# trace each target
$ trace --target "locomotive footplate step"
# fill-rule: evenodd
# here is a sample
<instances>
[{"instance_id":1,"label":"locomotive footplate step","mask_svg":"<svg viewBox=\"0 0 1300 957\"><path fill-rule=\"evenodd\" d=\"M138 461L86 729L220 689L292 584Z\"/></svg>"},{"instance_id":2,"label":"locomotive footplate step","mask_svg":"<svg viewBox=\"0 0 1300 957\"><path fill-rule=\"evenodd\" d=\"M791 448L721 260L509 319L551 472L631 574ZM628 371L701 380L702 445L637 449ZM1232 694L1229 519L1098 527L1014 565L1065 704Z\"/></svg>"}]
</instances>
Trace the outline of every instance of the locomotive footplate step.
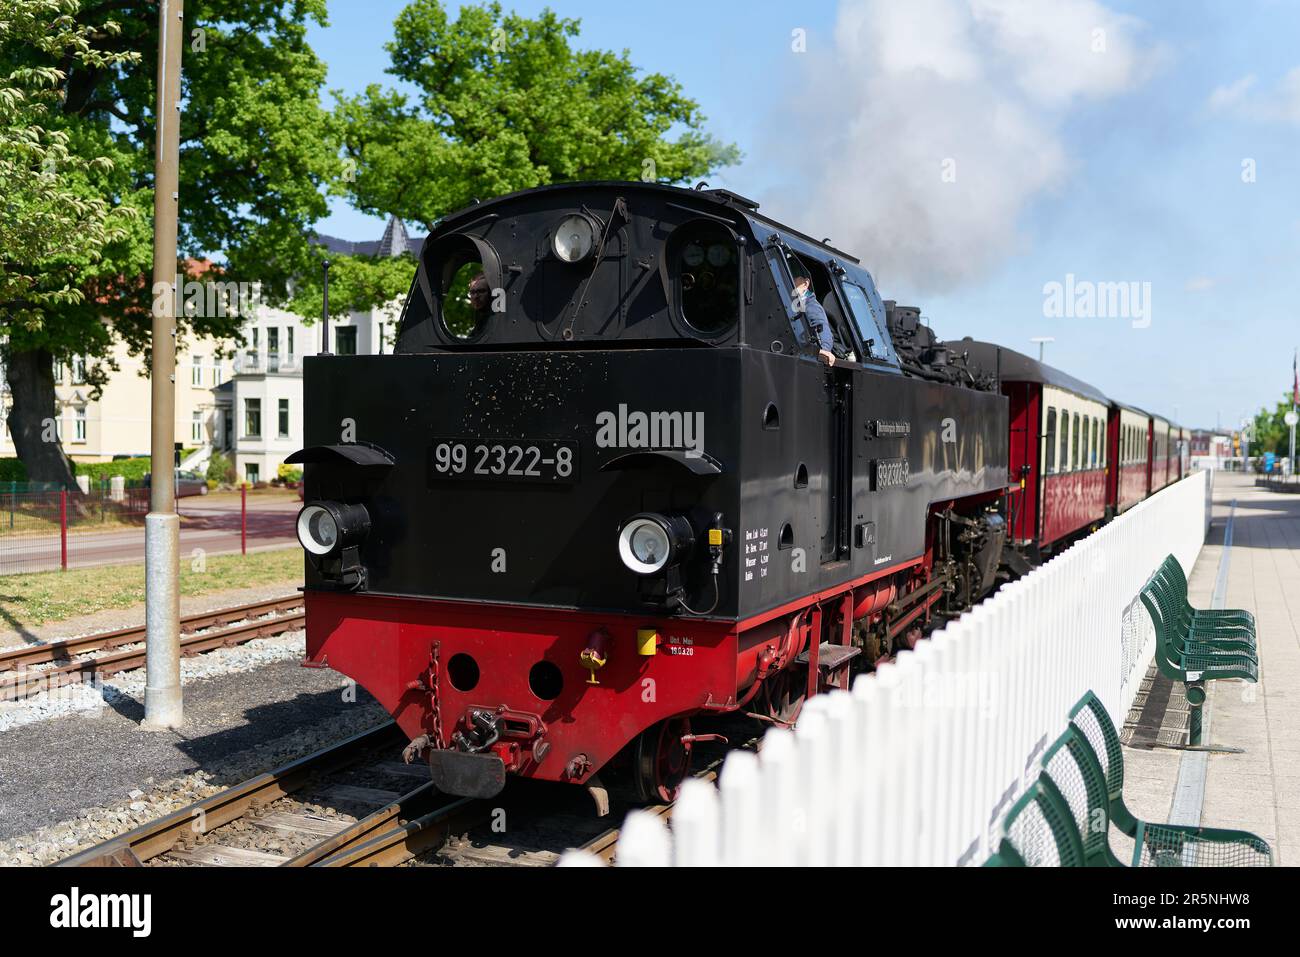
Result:
<instances>
[{"instance_id":1,"label":"locomotive footplate step","mask_svg":"<svg viewBox=\"0 0 1300 957\"><path fill-rule=\"evenodd\" d=\"M826 671L836 670L861 653L862 648L824 642L819 645L818 658L818 664L819 670ZM806 665L809 661L809 651L804 651L796 657L795 662Z\"/></svg>"}]
</instances>

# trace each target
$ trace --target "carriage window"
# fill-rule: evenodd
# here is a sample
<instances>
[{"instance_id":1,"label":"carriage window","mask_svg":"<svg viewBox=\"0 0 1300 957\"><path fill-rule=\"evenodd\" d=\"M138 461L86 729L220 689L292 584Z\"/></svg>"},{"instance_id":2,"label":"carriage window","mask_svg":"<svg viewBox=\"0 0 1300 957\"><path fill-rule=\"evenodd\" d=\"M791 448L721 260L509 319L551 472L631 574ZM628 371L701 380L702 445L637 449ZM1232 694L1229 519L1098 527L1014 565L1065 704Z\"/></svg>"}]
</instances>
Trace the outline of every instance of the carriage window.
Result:
<instances>
[{"instance_id":1,"label":"carriage window","mask_svg":"<svg viewBox=\"0 0 1300 957\"><path fill-rule=\"evenodd\" d=\"M1097 465L1097 441L1098 437L1097 420L1095 417L1090 417L1089 438L1089 467L1094 469Z\"/></svg>"},{"instance_id":2,"label":"carriage window","mask_svg":"<svg viewBox=\"0 0 1300 957\"><path fill-rule=\"evenodd\" d=\"M1044 471L1046 475L1056 472L1056 433L1057 413L1055 408L1048 407L1045 434L1045 449L1046 459Z\"/></svg>"},{"instance_id":3,"label":"carriage window","mask_svg":"<svg viewBox=\"0 0 1300 957\"><path fill-rule=\"evenodd\" d=\"M682 316L692 328L706 336L717 335L735 324L739 314L740 263L736 241L729 230L719 224L708 222L692 222L681 227L673 233L670 255L672 260Z\"/></svg>"},{"instance_id":4,"label":"carriage window","mask_svg":"<svg viewBox=\"0 0 1300 957\"><path fill-rule=\"evenodd\" d=\"M1073 417L1072 456L1071 454L1072 467L1076 469L1082 467L1082 461L1080 447L1080 416L1076 412Z\"/></svg>"},{"instance_id":5,"label":"carriage window","mask_svg":"<svg viewBox=\"0 0 1300 957\"><path fill-rule=\"evenodd\" d=\"M1069 469L1069 426L1070 422L1068 413L1063 412L1060 419L1060 432L1059 455L1058 470L1066 473Z\"/></svg>"},{"instance_id":6,"label":"carriage window","mask_svg":"<svg viewBox=\"0 0 1300 957\"><path fill-rule=\"evenodd\" d=\"M459 339L471 339L482 331L492 313L492 293L480 261L475 258L467 259L463 255L458 262L453 260L446 272L440 295L443 324L449 333Z\"/></svg>"}]
</instances>

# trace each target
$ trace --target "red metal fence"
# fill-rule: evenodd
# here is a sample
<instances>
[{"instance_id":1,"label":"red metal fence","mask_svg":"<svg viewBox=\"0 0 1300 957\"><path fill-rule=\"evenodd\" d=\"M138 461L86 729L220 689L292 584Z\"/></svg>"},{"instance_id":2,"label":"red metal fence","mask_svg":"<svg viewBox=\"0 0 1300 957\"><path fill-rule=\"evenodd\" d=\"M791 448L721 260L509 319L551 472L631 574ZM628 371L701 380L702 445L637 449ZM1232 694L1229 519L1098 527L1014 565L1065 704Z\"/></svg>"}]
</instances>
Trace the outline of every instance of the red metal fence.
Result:
<instances>
[{"instance_id":1,"label":"red metal fence","mask_svg":"<svg viewBox=\"0 0 1300 957\"><path fill-rule=\"evenodd\" d=\"M0 574L68 568L70 564L89 564L87 551L93 551L96 543L105 544L115 541L115 533L133 533L143 528L144 515L148 512L148 488L126 488L115 498L108 489L93 489L87 494L76 491L7 492L0 486Z\"/></svg>"},{"instance_id":2,"label":"red metal fence","mask_svg":"<svg viewBox=\"0 0 1300 957\"><path fill-rule=\"evenodd\" d=\"M127 488L115 498L109 488L92 488L89 493L52 491L13 492L0 485L0 575L57 570L95 565L144 561L144 520L149 508L148 487ZM226 496L191 496L180 499L182 561L191 561L195 550L214 554L240 552L290 544L295 541L294 523L298 501L291 498L269 499L258 493L249 501L242 491L238 499Z\"/></svg>"}]
</instances>

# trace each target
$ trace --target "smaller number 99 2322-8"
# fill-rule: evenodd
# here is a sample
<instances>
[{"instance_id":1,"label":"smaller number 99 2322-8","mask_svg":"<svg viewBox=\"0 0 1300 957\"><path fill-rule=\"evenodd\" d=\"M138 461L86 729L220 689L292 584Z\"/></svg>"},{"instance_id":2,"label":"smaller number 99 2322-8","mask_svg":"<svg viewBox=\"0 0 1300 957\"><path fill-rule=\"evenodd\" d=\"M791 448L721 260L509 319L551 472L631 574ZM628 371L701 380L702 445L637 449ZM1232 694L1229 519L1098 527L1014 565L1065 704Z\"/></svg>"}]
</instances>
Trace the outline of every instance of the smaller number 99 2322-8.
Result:
<instances>
[{"instance_id":1,"label":"smaller number 99 2322-8","mask_svg":"<svg viewBox=\"0 0 1300 957\"><path fill-rule=\"evenodd\" d=\"M556 440L496 440L451 438L435 440L430 449L430 480L522 481L526 482L567 483L577 479L577 456L575 443Z\"/></svg>"}]
</instances>

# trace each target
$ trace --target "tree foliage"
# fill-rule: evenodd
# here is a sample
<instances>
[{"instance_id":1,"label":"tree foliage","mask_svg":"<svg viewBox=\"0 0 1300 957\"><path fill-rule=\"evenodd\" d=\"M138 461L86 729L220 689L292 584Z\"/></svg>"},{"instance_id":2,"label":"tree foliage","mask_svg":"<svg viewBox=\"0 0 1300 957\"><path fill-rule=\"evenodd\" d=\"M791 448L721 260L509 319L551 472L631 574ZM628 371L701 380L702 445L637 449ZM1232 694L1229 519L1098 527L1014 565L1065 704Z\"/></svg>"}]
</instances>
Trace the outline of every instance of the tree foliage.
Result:
<instances>
[{"instance_id":1,"label":"tree foliage","mask_svg":"<svg viewBox=\"0 0 1300 957\"><path fill-rule=\"evenodd\" d=\"M499 3L462 7L453 21L439 0L413 0L396 18L394 39L385 46L392 60L388 73L419 91L411 97L373 84L357 97L340 97L336 111L346 156L355 166L355 178L334 184L360 210L426 224L472 200L561 181L637 179L673 184L737 161L738 151L699 131L705 119L675 80L658 73L640 74L626 52L575 49L569 41L578 36L580 23L545 10L535 19L504 13ZM674 126L685 130L670 139Z\"/></svg>"},{"instance_id":2,"label":"tree foliage","mask_svg":"<svg viewBox=\"0 0 1300 957\"><path fill-rule=\"evenodd\" d=\"M350 311L364 311L376 305L387 304L406 295L412 282L415 271L415 261L413 256L360 256L336 255L320 252L317 256L330 262L329 279L330 314L334 317L345 317ZM323 313L323 269L315 268L294 282L292 295L285 308L308 318L317 320Z\"/></svg>"},{"instance_id":3,"label":"tree foliage","mask_svg":"<svg viewBox=\"0 0 1300 957\"><path fill-rule=\"evenodd\" d=\"M1289 454L1290 442L1290 428L1284 421L1285 414L1293 408L1293 398L1291 393L1285 393L1274 409L1261 408L1254 420L1253 434L1250 445L1251 456L1262 456L1268 452L1272 452L1283 459Z\"/></svg>"},{"instance_id":4,"label":"tree foliage","mask_svg":"<svg viewBox=\"0 0 1300 957\"><path fill-rule=\"evenodd\" d=\"M41 330L48 310L84 304L84 276L104 266L105 246L127 239L136 208L109 202L102 187L122 164L108 140L64 123L61 115L66 81L73 70L109 70L138 63L139 53L96 49L94 30L76 22L77 0L0 0L0 146L0 193L4 198L4 215L0 219L0 319L12 340ZM104 21L99 35L116 38L121 32L117 22Z\"/></svg>"},{"instance_id":5,"label":"tree foliage","mask_svg":"<svg viewBox=\"0 0 1300 957\"><path fill-rule=\"evenodd\" d=\"M41 175L8 210L0 230L27 234L27 243L4 244L6 292L0 298L0 335L7 336L6 352L14 403L10 418L19 450L36 476L54 466L33 463L41 454L34 425L53 412L54 391L46 369L51 359L89 354L91 395L112 367L110 352L115 341L147 356L151 329L152 203L158 4L149 0L0 0L0 75L39 81L43 93L40 129L55 160L36 163ZM181 259L219 257L221 279L258 283L271 298L283 294L290 278L311 266L310 226L327 211L321 187L339 168L329 115L319 105L326 69L305 41L308 22L325 20L325 0L189 0L185 12L180 123L179 252ZM201 311L180 316L180 334L234 336L244 317ZM34 242L21 220L36 218L44 207L61 227L44 233L45 245Z\"/></svg>"},{"instance_id":6,"label":"tree foliage","mask_svg":"<svg viewBox=\"0 0 1300 957\"><path fill-rule=\"evenodd\" d=\"M674 78L640 71L626 52L577 49L580 23L544 9L535 19L504 11L499 3L461 6L453 20L439 0L412 0L395 20L388 72L415 92L409 95L374 83L356 96L335 95L334 126L343 145L343 173L329 188L363 213L396 216L429 229L438 218L475 200L562 181L587 180L637 180L677 184L739 161L739 150L702 132L705 117ZM414 262L363 260L345 268L342 257L331 257L339 266L331 272L331 307L339 281L340 302L366 306L405 292L413 276ZM305 315L319 315L320 297L298 296L291 307Z\"/></svg>"}]
</instances>

